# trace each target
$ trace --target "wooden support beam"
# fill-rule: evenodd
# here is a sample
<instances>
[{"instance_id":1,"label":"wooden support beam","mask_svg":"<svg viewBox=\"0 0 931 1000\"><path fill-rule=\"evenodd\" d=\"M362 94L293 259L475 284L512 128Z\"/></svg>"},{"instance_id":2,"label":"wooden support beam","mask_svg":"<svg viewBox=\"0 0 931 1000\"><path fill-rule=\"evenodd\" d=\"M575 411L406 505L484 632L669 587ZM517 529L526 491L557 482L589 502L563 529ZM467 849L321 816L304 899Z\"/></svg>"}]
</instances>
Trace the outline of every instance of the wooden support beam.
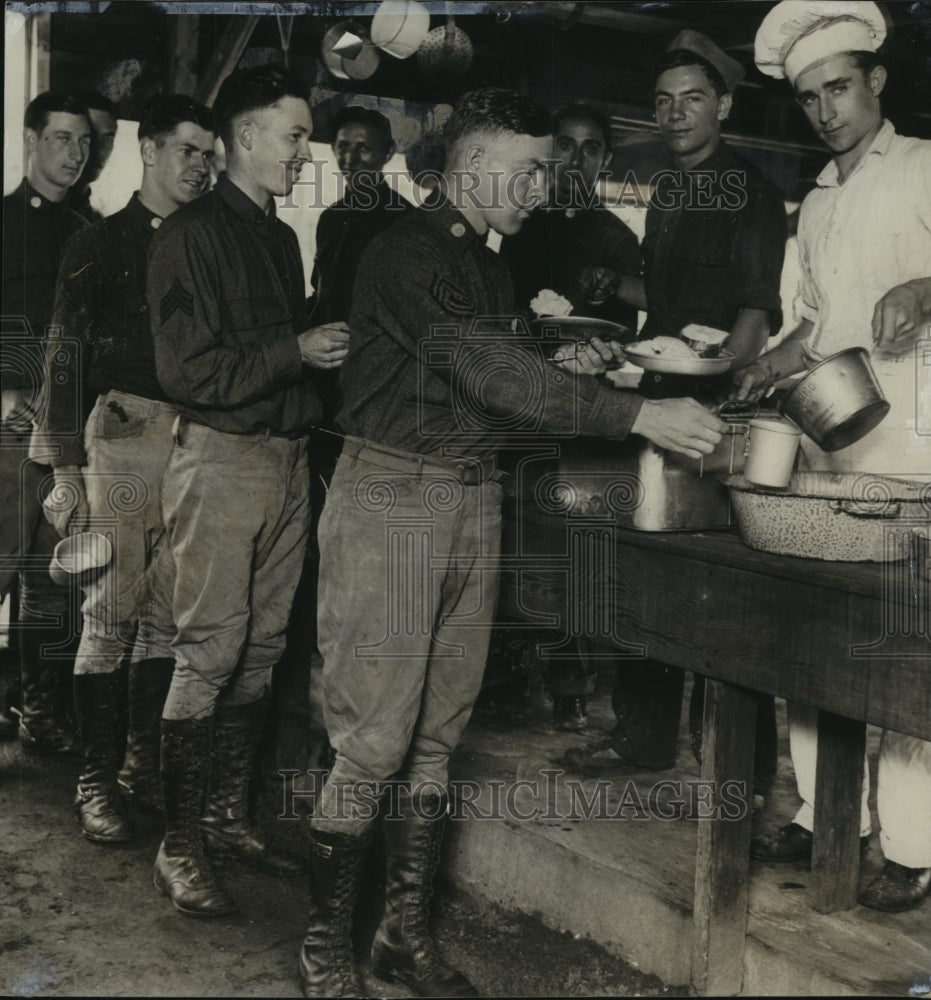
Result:
<instances>
[{"instance_id":1,"label":"wooden support beam","mask_svg":"<svg viewBox=\"0 0 931 1000\"><path fill-rule=\"evenodd\" d=\"M246 48L259 18L254 16L231 16L230 22L220 39L208 66L197 88L196 100L211 107L222 83L235 68Z\"/></svg>"},{"instance_id":2,"label":"wooden support beam","mask_svg":"<svg viewBox=\"0 0 931 1000\"><path fill-rule=\"evenodd\" d=\"M815 793L814 837L812 859L812 907L819 912L828 913L855 906L860 863L859 831L861 797L866 739L866 723L821 711L818 715L818 742Z\"/></svg>"},{"instance_id":3,"label":"wooden support beam","mask_svg":"<svg viewBox=\"0 0 931 1000\"><path fill-rule=\"evenodd\" d=\"M696 867L692 959L692 986L699 995L726 996L739 994L743 981L745 940L748 915L748 884L754 748L758 699L752 691L709 678L706 685L701 770L702 786L710 788L710 806L699 819ZM741 808L735 810L735 798L740 800Z\"/></svg>"},{"instance_id":4,"label":"wooden support beam","mask_svg":"<svg viewBox=\"0 0 931 1000\"><path fill-rule=\"evenodd\" d=\"M168 84L170 93L183 94L193 97L197 91L197 65L200 19L199 15L181 14L169 18L170 28L170 59Z\"/></svg>"},{"instance_id":5,"label":"wooden support beam","mask_svg":"<svg viewBox=\"0 0 931 1000\"><path fill-rule=\"evenodd\" d=\"M51 13L32 13L28 15L29 36L28 68L29 76L27 83L27 103L50 89Z\"/></svg>"}]
</instances>

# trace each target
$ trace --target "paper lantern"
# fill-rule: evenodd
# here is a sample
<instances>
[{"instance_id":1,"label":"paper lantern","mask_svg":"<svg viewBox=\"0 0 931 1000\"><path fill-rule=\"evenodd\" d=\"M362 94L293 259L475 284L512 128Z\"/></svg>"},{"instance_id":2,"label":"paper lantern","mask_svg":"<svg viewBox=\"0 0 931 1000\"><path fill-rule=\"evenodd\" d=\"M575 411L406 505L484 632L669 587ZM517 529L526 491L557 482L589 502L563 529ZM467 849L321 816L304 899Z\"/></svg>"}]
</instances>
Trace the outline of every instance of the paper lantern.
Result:
<instances>
[{"instance_id":1,"label":"paper lantern","mask_svg":"<svg viewBox=\"0 0 931 1000\"><path fill-rule=\"evenodd\" d=\"M380 54L372 44L365 29L356 22L347 20L338 23L328 30L322 42L322 52L324 63L328 71L335 77L346 80L350 79L361 80L366 79L374 73L380 64Z\"/></svg>"},{"instance_id":2,"label":"paper lantern","mask_svg":"<svg viewBox=\"0 0 931 1000\"><path fill-rule=\"evenodd\" d=\"M372 43L380 49L399 59L406 59L416 52L429 32L430 15L425 7L415 0L383 0L373 18L370 35Z\"/></svg>"}]
</instances>

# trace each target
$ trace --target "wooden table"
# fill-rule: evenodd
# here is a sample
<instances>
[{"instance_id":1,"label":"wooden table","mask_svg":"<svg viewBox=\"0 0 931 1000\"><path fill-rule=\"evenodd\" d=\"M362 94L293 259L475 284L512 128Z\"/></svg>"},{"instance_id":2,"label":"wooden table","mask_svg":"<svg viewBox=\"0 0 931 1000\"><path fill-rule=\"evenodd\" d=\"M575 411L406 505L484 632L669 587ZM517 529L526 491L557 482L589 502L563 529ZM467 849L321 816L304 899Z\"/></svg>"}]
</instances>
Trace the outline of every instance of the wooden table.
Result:
<instances>
[{"instance_id":1,"label":"wooden table","mask_svg":"<svg viewBox=\"0 0 931 1000\"><path fill-rule=\"evenodd\" d=\"M811 902L818 911L829 912L855 905L859 860L859 807L867 722L931 740L931 584L913 564L834 563L773 555L748 549L734 530L693 533L646 533L618 528L609 519L544 515L530 504L507 526L505 552L505 609L524 620L558 620L571 633L599 627L618 650L704 673L708 678L705 707L702 780L711 782L719 804L722 781L742 782L747 799L751 796L757 701L752 692L765 692L820 709ZM748 900L750 807L741 820L699 819L695 892L692 985L700 994L735 994L741 989ZM591 591L593 579L613 581L599 593Z\"/></svg>"}]
</instances>

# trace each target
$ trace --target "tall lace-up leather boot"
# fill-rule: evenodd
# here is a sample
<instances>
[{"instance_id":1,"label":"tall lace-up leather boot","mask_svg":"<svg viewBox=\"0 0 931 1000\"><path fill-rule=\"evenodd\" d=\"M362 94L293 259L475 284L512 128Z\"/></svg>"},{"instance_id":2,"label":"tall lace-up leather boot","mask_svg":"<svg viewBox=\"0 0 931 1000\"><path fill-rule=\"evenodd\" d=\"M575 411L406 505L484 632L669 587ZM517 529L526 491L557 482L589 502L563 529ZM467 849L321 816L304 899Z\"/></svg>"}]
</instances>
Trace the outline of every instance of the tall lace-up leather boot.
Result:
<instances>
[{"instance_id":1,"label":"tall lace-up leather boot","mask_svg":"<svg viewBox=\"0 0 931 1000\"><path fill-rule=\"evenodd\" d=\"M128 723L125 756L117 778L121 789L130 802L147 811L162 813L164 808L159 775L160 727L162 713L174 670L174 661L169 658L155 658L130 664L128 675Z\"/></svg>"},{"instance_id":2,"label":"tall lace-up leather boot","mask_svg":"<svg viewBox=\"0 0 931 1000\"><path fill-rule=\"evenodd\" d=\"M263 699L248 705L218 709L213 719L212 762L207 798L202 821L208 853L215 858L229 857L276 874L297 874L303 867L295 860L271 848L261 830L250 818L250 790L252 773L268 702Z\"/></svg>"},{"instance_id":3,"label":"tall lace-up leather boot","mask_svg":"<svg viewBox=\"0 0 931 1000\"><path fill-rule=\"evenodd\" d=\"M22 707L19 730L21 745L24 750L37 753L80 755L80 745L65 718L61 707L62 681L62 661L45 655L46 650L60 648L65 633L58 627L54 628L39 624L23 613L19 635Z\"/></svg>"},{"instance_id":4,"label":"tall lace-up leather boot","mask_svg":"<svg viewBox=\"0 0 931 1000\"><path fill-rule=\"evenodd\" d=\"M209 764L211 719L197 720L162 720L161 773L166 822L165 835L157 855L154 874L154 885L182 914L200 917L217 917L236 912L237 905L219 882L205 854L200 820Z\"/></svg>"},{"instance_id":5,"label":"tall lace-up leather boot","mask_svg":"<svg viewBox=\"0 0 931 1000\"><path fill-rule=\"evenodd\" d=\"M80 740L84 751L84 765L78 780L74 806L76 819L80 824L85 838L97 843L119 843L133 840L134 834L116 779L123 743L123 707L125 700L124 670L120 669L109 673L74 675L74 700Z\"/></svg>"},{"instance_id":6,"label":"tall lace-up leather boot","mask_svg":"<svg viewBox=\"0 0 931 1000\"><path fill-rule=\"evenodd\" d=\"M351 937L353 916L358 898L364 865L371 838L313 830L310 837L310 877L311 907L307 931L298 960L303 994L307 998L327 997L344 998L365 996L355 964Z\"/></svg>"},{"instance_id":7,"label":"tall lace-up leather boot","mask_svg":"<svg viewBox=\"0 0 931 1000\"><path fill-rule=\"evenodd\" d=\"M387 877L384 916L374 938L372 953L372 971L382 979L402 982L418 997L476 997L480 995L463 975L449 966L440 956L434 941L428 930L429 904L437 871L448 808L447 796L422 796L414 799L402 792L399 803L400 819L384 816L382 820L387 859Z\"/></svg>"}]
</instances>

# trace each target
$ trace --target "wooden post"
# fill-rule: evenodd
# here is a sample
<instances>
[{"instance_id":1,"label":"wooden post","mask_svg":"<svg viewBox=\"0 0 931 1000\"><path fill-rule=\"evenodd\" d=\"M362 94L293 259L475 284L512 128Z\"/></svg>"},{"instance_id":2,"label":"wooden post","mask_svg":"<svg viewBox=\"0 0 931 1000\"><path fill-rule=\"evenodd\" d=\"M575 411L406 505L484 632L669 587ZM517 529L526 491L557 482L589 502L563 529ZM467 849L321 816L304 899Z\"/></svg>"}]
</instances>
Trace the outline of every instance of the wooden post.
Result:
<instances>
[{"instance_id":1,"label":"wooden post","mask_svg":"<svg viewBox=\"0 0 931 1000\"><path fill-rule=\"evenodd\" d=\"M866 724L821 710L818 714L818 743L815 794L814 836L812 862L812 905L815 910L825 913L853 907L856 902L860 860L859 848L860 808L866 738Z\"/></svg>"},{"instance_id":2,"label":"wooden post","mask_svg":"<svg viewBox=\"0 0 931 1000\"><path fill-rule=\"evenodd\" d=\"M237 15L230 18L230 22L217 44L208 67L199 83L195 99L208 106L212 106L221 85L225 79L235 68L245 49L259 19L257 15L242 17Z\"/></svg>"},{"instance_id":3,"label":"wooden post","mask_svg":"<svg viewBox=\"0 0 931 1000\"><path fill-rule=\"evenodd\" d=\"M27 104L40 94L50 90L50 67L51 13L29 13L29 62L26 100Z\"/></svg>"},{"instance_id":4,"label":"wooden post","mask_svg":"<svg viewBox=\"0 0 931 1000\"><path fill-rule=\"evenodd\" d=\"M197 63L200 20L199 15L182 14L170 17L170 58L168 88L170 93L194 96L197 90Z\"/></svg>"},{"instance_id":5,"label":"wooden post","mask_svg":"<svg viewBox=\"0 0 931 1000\"><path fill-rule=\"evenodd\" d=\"M748 898L749 847L751 818L753 766L758 700L749 690L709 678L706 684L701 779L709 784L713 806L708 817L699 818L696 869L692 958L692 985L697 993L710 996L735 995L742 989Z\"/></svg>"}]
</instances>

